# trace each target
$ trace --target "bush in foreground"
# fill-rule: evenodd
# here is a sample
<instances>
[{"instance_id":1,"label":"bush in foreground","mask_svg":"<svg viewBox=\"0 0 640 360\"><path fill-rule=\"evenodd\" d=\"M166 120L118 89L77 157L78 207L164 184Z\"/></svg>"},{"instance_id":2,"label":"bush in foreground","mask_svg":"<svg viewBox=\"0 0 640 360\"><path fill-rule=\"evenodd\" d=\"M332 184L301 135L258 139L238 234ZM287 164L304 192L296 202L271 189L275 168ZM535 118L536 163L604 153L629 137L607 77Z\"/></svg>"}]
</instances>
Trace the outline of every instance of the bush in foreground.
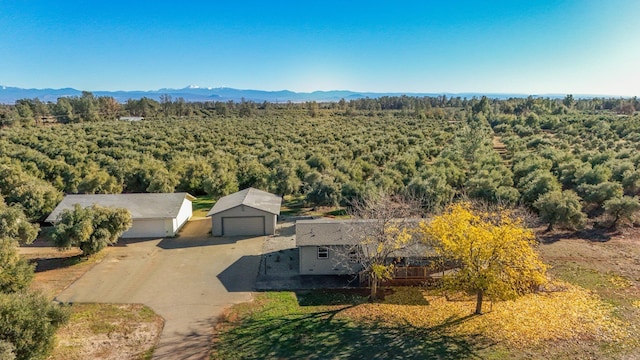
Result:
<instances>
[{"instance_id":1,"label":"bush in foreground","mask_svg":"<svg viewBox=\"0 0 640 360\"><path fill-rule=\"evenodd\" d=\"M66 309L57 304L53 303L41 294L33 293L16 293L14 294L0 294L0 343L5 343L0 350L9 353L12 349L16 360L31 360L44 359L52 348L56 331L68 318L68 313Z\"/></svg>"}]
</instances>

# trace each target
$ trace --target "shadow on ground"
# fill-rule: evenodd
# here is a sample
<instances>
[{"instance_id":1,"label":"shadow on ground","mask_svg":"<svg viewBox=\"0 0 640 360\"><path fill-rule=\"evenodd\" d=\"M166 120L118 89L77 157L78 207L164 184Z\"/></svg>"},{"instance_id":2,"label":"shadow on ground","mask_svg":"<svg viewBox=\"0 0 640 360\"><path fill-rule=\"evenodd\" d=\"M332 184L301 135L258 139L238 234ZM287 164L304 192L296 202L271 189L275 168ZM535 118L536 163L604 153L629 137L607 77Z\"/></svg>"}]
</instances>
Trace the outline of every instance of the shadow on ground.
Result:
<instances>
[{"instance_id":1,"label":"shadow on ground","mask_svg":"<svg viewBox=\"0 0 640 360\"><path fill-rule=\"evenodd\" d=\"M261 255L244 255L220 273L217 277L229 293L230 292L249 292L254 291L256 275L255 271L253 273L246 271L249 269L257 269Z\"/></svg>"},{"instance_id":2,"label":"shadow on ground","mask_svg":"<svg viewBox=\"0 0 640 360\"><path fill-rule=\"evenodd\" d=\"M180 359L189 360L200 360L209 359L211 339L210 329L214 319L198 322L190 331L179 334L175 334L170 340L161 342L155 347L152 360L175 360L178 353ZM209 331L203 331L203 329L209 329Z\"/></svg>"},{"instance_id":3,"label":"shadow on ground","mask_svg":"<svg viewBox=\"0 0 640 360\"><path fill-rule=\"evenodd\" d=\"M70 267L78 264L87 260L87 258L81 255L74 255L76 256L67 257L45 258L38 258L30 260L30 263L36 263L35 271L36 273L56 269L60 269Z\"/></svg>"},{"instance_id":4,"label":"shadow on ground","mask_svg":"<svg viewBox=\"0 0 640 360\"><path fill-rule=\"evenodd\" d=\"M118 239L117 243L109 246L122 247L126 247L126 246L144 242L156 241L160 239L159 237L148 237L146 238L128 238L124 239L122 238Z\"/></svg>"},{"instance_id":5,"label":"shadow on ground","mask_svg":"<svg viewBox=\"0 0 640 360\"><path fill-rule=\"evenodd\" d=\"M351 322L335 316L350 305L339 309L278 318L270 317L265 318L254 317L225 333L214 342L215 358L225 358L229 356L237 356L241 358L274 358L291 359L295 358L314 359L460 359L479 358L477 352L482 348L478 336L469 336L463 337L451 334L450 328L465 321L470 317L449 319L437 326L429 328L416 328L408 324L390 326L376 322L355 325Z\"/></svg>"},{"instance_id":6,"label":"shadow on ground","mask_svg":"<svg viewBox=\"0 0 640 360\"><path fill-rule=\"evenodd\" d=\"M202 238L180 237L164 238L156 245L159 247L166 250L208 246L234 244L244 240L249 240L255 238L254 236L239 236L235 237L212 237Z\"/></svg>"},{"instance_id":7,"label":"shadow on ground","mask_svg":"<svg viewBox=\"0 0 640 360\"><path fill-rule=\"evenodd\" d=\"M572 232L562 231L555 231L543 233L537 236L542 244L550 244L562 240L569 240L573 239L580 240L587 240L593 242L608 242L617 232L604 228L594 228L592 229Z\"/></svg>"}]
</instances>

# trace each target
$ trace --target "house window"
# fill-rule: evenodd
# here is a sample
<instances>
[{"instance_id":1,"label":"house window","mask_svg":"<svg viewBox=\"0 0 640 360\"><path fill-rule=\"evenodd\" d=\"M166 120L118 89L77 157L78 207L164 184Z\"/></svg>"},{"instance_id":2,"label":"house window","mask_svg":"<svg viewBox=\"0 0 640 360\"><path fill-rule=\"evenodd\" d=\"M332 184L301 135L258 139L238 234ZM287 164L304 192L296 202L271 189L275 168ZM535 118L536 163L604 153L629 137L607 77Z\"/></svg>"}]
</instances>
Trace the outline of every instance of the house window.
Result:
<instances>
[{"instance_id":1,"label":"house window","mask_svg":"<svg viewBox=\"0 0 640 360\"><path fill-rule=\"evenodd\" d=\"M352 251L350 251L348 255L348 259L350 263L358 263L358 252L354 250Z\"/></svg>"},{"instance_id":2,"label":"house window","mask_svg":"<svg viewBox=\"0 0 640 360\"><path fill-rule=\"evenodd\" d=\"M320 259L328 259L329 257L329 249L326 247L318 247L317 250L317 258Z\"/></svg>"}]
</instances>

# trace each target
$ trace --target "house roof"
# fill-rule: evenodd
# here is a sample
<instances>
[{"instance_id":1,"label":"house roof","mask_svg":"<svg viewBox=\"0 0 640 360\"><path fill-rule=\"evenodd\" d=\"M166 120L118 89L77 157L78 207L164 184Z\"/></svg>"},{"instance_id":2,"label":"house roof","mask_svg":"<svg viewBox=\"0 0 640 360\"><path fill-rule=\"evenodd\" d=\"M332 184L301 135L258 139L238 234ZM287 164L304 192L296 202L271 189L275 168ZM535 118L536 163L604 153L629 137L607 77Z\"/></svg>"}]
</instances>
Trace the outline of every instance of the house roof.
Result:
<instances>
[{"instance_id":1,"label":"house roof","mask_svg":"<svg viewBox=\"0 0 640 360\"><path fill-rule=\"evenodd\" d=\"M276 195L253 188L248 188L241 191L223 197L219 199L208 213L207 216L211 216L215 214L220 213L235 207L242 205L250 207L277 215L280 213L280 209L282 198Z\"/></svg>"},{"instance_id":2,"label":"house roof","mask_svg":"<svg viewBox=\"0 0 640 360\"><path fill-rule=\"evenodd\" d=\"M352 232L350 230L355 223L352 221L325 219L317 219L313 220L300 220L296 221L296 246L320 246L343 245L355 245L357 241L354 236L349 236Z\"/></svg>"},{"instance_id":3,"label":"house roof","mask_svg":"<svg viewBox=\"0 0 640 360\"><path fill-rule=\"evenodd\" d=\"M296 223L296 246L349 246L358 245L363 233L368 232L364 228L372 225L377 220L344 220L322 219L315 219L313 220L298 220ZM403 249L398 250L393 253L394 256L423 256L429 253L433 253L433 249L429 246L420 242L415 242ZM375 244L367 244L363 246L370 251L375 252ZM410 222L417 221L417 219L406 219Z\"/></svg>"},{"instance_id":4,"label":"house roof","mask_svg":"<svg viewBox=\"0 0 640 360\"><path fill-rule=\"evenodd\" d=\"M46 222L54 222L59 218L62 211L73 208L76 203L84 207L88 207L94 204L105 207L111 207L126 208L131 214L133 220L142 219L155 219L172 218L177 216L185 198L192 201L196 198L187 193L130 193L128 194L90 194L68 195L64 198L47 218Z\"/></svg>"}]
</instances>

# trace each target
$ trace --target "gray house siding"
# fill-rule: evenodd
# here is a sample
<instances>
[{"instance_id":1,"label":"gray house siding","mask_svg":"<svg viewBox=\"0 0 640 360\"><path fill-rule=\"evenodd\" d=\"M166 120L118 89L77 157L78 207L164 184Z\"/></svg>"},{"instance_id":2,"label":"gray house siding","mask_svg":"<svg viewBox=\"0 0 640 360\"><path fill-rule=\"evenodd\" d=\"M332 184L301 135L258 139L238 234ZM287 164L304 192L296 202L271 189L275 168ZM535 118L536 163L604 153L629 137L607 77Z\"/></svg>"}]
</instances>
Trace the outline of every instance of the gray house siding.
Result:
<instances>
[{"instance_id":1,"label":"gray house siding","mask_svg":"<svg viewBox=\"0 0 640 360\"><path fill-rule=\"evenodd\" d=\"M299 270L301 275L336 275L355 274L362 270L362 267L355 258L375 252L375 244L365 245L360 244L360 238L372 224L372 220L349 220L316 219L312 220L300 220L296 222L296 245L299 249ZM434 252L432 248L422 243L416 243L390 254L389 261L400 259L407 265L412 264L418 265L423 263L425 256ZM320 253L318 249L327 249Z\"/></svg>"},{"instance_id":2,"label":"gray house siding","mask_svg":"<svg viewBox=\"0 0 640 360\"><path fill-rule=\"evenodd\" d=\"M299 269L301 275L339 275L356 274L363 268L360 264L350 262L348 258L348 252L351 247L339 246L324 247L318 246L299 246ZM326 258L318 258L318 248L328 249L328 253Z\"/></svg>"}]
</instances>

